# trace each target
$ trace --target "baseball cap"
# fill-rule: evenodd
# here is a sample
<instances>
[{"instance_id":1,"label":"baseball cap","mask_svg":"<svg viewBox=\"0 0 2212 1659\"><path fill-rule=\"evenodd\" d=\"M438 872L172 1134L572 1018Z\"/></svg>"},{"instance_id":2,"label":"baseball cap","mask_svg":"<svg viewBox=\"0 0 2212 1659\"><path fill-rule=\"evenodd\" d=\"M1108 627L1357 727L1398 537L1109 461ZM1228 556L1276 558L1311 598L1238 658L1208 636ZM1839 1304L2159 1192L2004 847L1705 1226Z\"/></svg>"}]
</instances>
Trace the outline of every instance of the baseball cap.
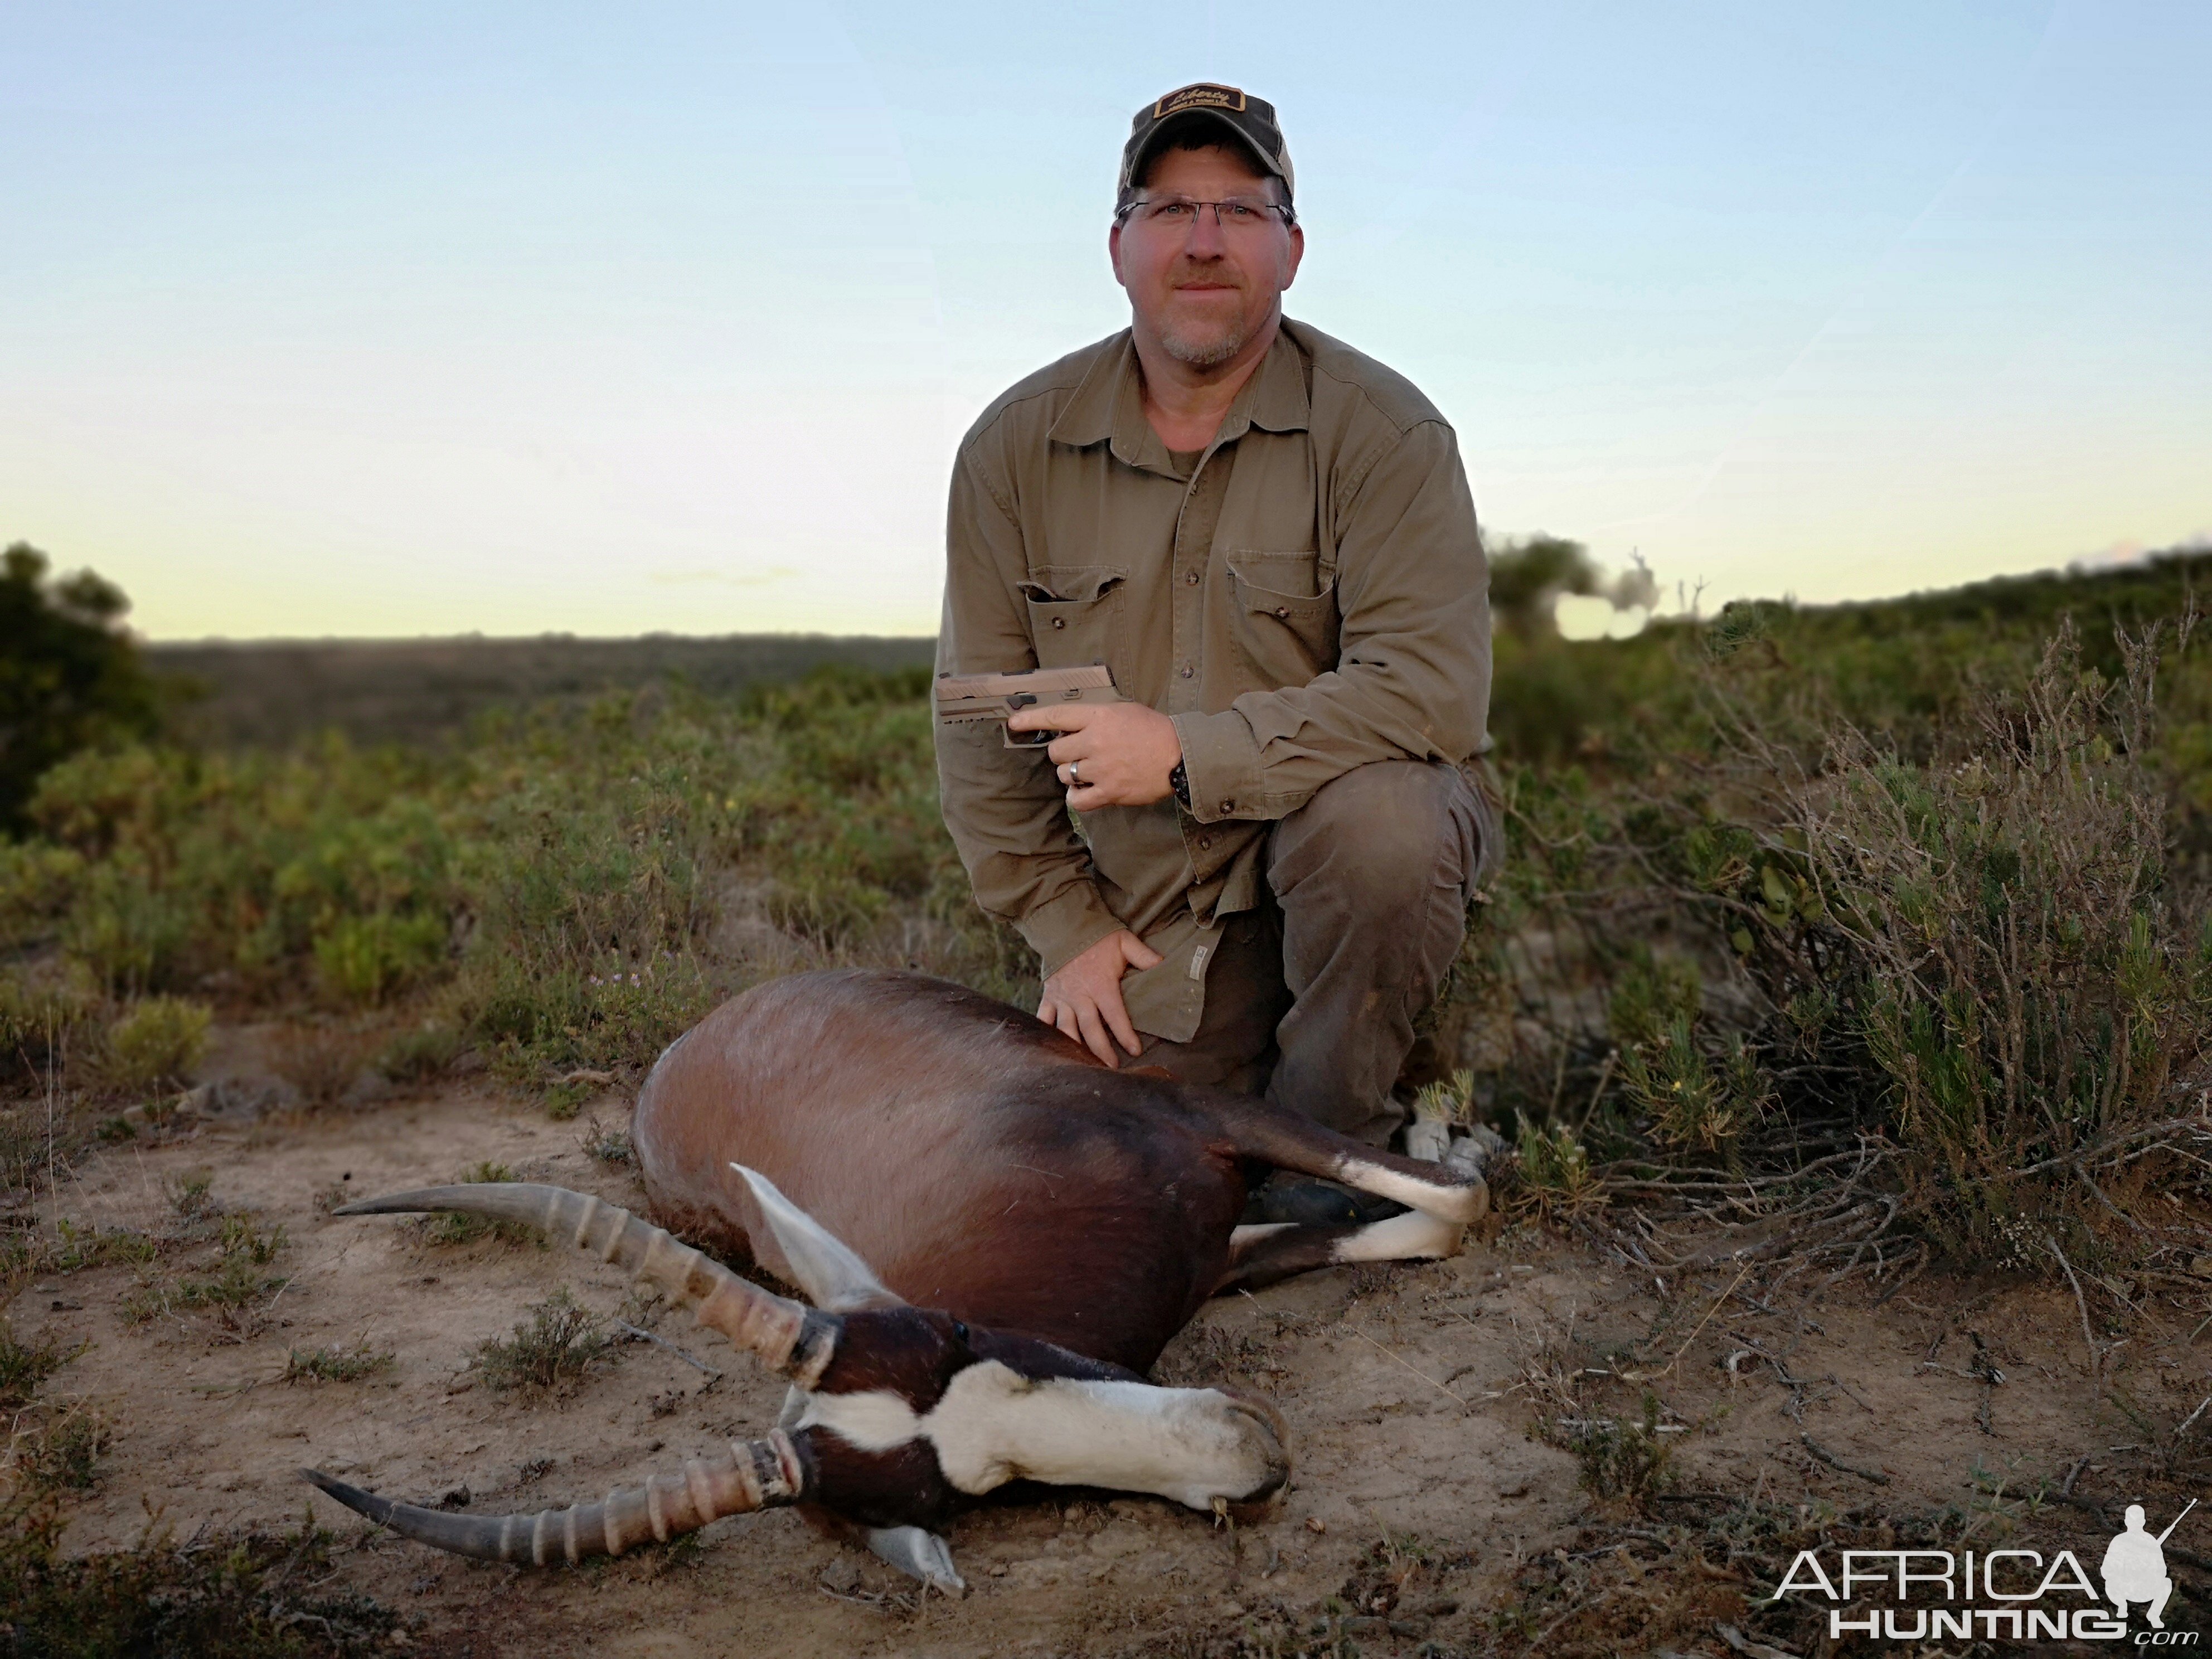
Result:
<instances>
[{"instance_id":1,"label":"baseball cap","mask_svg":"<svg viewBox=\"0 0 2212 1659\"><path fill-rule=\"evenodd\" d=\"M1286 200L1294 195L1293 167L1272 105L1237 88L1200 82L1170 92L1140 109L1133 118L1131 136L1124 148L1118 191L1124 196L1133 188L1171 126L1195 122L1218 126L1237 140L1264 171L1283 180Z\"/></svg>"}]
</instances>

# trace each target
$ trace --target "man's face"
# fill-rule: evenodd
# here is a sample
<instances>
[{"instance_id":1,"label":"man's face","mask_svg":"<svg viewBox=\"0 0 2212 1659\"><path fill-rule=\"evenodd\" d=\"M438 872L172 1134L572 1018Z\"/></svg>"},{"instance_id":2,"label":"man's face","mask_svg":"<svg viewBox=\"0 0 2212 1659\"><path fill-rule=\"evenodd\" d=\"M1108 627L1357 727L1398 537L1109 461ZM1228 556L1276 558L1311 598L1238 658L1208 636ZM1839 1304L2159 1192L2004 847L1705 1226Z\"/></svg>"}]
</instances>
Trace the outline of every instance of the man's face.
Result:
<instances>
[{"instance_id":1,"label":"man's face","mask_svg":"<svg viewBox=\"0 0 2212 1659\"><path fill-rule=\"evenodd\" d=\"M1152 222L1140 210L1111 231L1109 247L1116 276L1130 296L1135 330L1157 342L1169 356L1194 368L1207 368L1230 362L1268 324L1296 273L1303 252L1303 231L1273 213L1241 228L1224 227L1212 210L1202 210L1177 224ZM1277 186L1234 147L1170 150L1155 161L1139 198L1183 198L1191 201L1278 200Z\"/></svg>"}]
</instances>

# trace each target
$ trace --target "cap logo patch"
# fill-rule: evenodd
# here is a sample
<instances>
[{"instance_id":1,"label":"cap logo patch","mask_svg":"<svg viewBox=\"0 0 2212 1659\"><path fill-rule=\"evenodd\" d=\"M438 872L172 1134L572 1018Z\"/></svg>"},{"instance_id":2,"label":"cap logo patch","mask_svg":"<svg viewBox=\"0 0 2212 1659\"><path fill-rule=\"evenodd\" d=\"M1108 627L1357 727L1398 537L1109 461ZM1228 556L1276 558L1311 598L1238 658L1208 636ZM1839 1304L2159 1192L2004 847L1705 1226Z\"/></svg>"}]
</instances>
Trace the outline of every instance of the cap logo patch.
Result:
<instances>
[{"instance_id":1,"label":"cap logo patch","mask_svg":"<svg viewBox=\"0 0 2212 1659\"><path fill-rule=\"evenodd\" d=\"M1219 109L1242 113L1247 107L1246 94L1239 88L1202 83L1187 88L1158 101L1154 106L1153 119L1158 120L1192 109Z\"/></svg>"}]
</instances>

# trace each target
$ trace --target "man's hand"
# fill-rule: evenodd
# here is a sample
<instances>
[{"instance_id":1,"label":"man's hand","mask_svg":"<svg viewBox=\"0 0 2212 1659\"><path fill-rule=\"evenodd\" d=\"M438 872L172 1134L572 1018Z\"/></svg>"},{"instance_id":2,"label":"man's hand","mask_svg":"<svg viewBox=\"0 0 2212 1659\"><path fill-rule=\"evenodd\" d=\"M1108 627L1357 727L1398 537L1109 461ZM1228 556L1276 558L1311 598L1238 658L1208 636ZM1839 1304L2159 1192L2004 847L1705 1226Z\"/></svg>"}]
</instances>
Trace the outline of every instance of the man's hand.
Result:
<instances>
[{"instance_id":1,"label":"man's hand","mask_svg":"<svg viewBox=\"0 0 2212 1659\"><path fill-rule=\"evenodd\" d=\"M1075 704L1025 708L1011 714L1007 724L1013 732L1050 730L1063 732L1047 749L1061 783L1068 787L1067 805L1078 812L1110 805L1146 806L1170 793L1170 775L1182 757L1179 738L1170 718L1139 702L1124 702L1107 704Z\"/></svg>"},{"instance_id":2,"label":"man's hand","mask_svg":"<svg viewBox=\"0 0 2212 1659\"><path fill-rule=\"evenodd\" d=\"M1142 1053L1142 1046L1127 1013L1119 982L1127 968L1149 969L1164 959L1126 928L1105 937L1066 963L1044 983L1036 1017L1083 1043L1109 1067L1119 1067L1110 1034L1132 1057Z\"/></svg>"}]
</instances>

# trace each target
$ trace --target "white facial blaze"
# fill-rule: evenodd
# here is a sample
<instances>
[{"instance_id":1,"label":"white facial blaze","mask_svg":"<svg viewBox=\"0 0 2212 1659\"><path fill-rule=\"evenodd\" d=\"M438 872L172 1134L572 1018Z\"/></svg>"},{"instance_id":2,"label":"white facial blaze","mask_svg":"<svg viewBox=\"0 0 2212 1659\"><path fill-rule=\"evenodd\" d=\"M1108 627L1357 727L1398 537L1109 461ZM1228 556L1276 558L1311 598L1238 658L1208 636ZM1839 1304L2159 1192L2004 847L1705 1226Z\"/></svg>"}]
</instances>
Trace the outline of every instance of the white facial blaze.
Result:
<instances>
[{"instance_id":1,"label":"white facial blaze","mask_svg":"<svg viewBox=\"0 0 2212 1659\"><path fill-rule=\"evenodd\" d=\"M1149 1493L1206 1510L1216 1497L1239 1500L1279 1481L1288 1462L1270 1425L1217 1390L1168 1389L1139 1382L1024 1378L1003 1364L986 1360L959 1371L934 1409L921 1416L890 1392L815 1395L810 1400L799 1425L824 1428L865 1451L885 1451L918 1437L929 1439L945 1479L959 1491L977 1496L1015 1479Z\"/></svg>"},{"instance_id":2,"label":"white facial blaze","mask_svg":"<svg viewBox=\"0 0 2212 1659\"><path fill-rule=\"evenodd\" d=\"M890 1450L921 1435L924 1421L902 1398L889 1391L875 1390L858 1393L810 1395L797 1425L798 1428L823 1427L860 1449L873 1452Z\"/></svg>"}]
</instances>

